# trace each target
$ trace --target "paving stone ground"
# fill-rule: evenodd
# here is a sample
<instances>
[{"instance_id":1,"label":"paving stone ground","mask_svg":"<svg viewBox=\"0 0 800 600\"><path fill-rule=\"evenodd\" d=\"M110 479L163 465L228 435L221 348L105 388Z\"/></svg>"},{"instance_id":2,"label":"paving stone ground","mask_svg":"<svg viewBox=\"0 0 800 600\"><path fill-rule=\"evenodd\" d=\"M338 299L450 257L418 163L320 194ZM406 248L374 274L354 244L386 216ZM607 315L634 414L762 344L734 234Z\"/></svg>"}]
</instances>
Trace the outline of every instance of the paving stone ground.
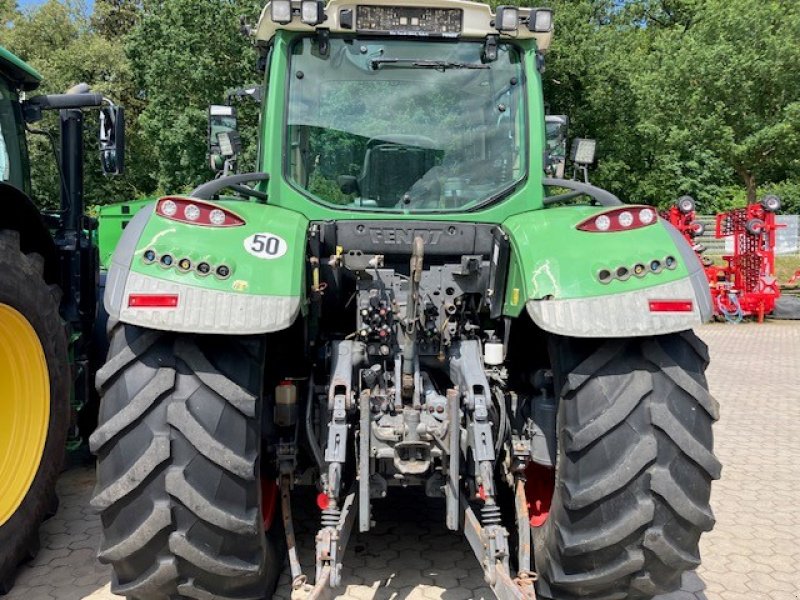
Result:
<instances>
[{"instance_id":1,"label":"paving stone ground","mask_svg":"<svg viewBox=\"0 0 800 600\"><path fill-rule=\"evenodd\" d=\"M715 530L702 538L703 563L697 572L685 576L682 590L659 600L800 600L800 449L800 322L769 322L763 325L708 325L699 331L711 348L712 363L708 375L712 391L720 402L722 418L715 430L716 451L724 466L722 480L716 483L711 500L718 520ZM378 526L371 534L354 536L347 555L342 600L488 600L493 597L483 583L478 565L464 539L445 530L442 507L407 491L376 506ZM112 600L118 598L109 592L110 569L96 562L94 555L100 541L100 523L87 504L94 482L93 468L79 467L65 472L59 484L61 503L59 511L42 529L42 549L36 559L20 570L15 588L3 600ZM300 549L305 566L311 564L311 532L317 521L300 515L298 527L302 539L308 540ZM276 600L289 599L289 576L284 573ZM420 512L418 502L423 502L427 510Z\"/></svg>"}]
</instances>

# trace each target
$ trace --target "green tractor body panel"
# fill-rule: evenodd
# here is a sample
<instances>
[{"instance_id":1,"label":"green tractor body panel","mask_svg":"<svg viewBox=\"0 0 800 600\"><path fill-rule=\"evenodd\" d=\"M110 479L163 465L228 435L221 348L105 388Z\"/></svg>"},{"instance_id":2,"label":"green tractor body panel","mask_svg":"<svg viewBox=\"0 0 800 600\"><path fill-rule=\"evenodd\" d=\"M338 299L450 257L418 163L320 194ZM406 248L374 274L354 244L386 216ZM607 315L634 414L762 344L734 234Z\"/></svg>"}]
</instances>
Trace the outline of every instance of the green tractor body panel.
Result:
<instances>
[{"instance_id":1,"label":"green tractor body panel","mask_svg":"<svg viewBox=\"0 0 800 600\"><path fill-rule=\"evenodd\" d=\"M214 229L172 221L156 215L149 220L140 238L130 271L146 276L159 278L176 283L201 287L218 292L267 296L289 296L298 297L302 295L305 238L308 222L302 215L282 208L241 202L219 202L218 206L223 206L233 211L245 221L243 226ZM165 270L158 260L148 265L142 255L149 249L154 250L158 258L170 254L178 264L182 258L188 258L194 266L204 262L210 265L212 275L201 275L195 268L185 274L180 267ZM279 239L275 254L266 253L267 239ZM253 245L260 248L260 241L250 239L259 234L265 237L263 254L253 250ZM214 273L221 265L230 269L230 274L222 278Z\"/></svg>"},{"instance_id":2,"label":"green tractor body panel","mask_svg":"<svg viewBox=\"0 0 800 600\"><path fill-rule=\"evenodd\" d=\"M150 204L142 207L126 228L122 242L114 253L106 285L105 307L109 314L126 322L159 329L201 332L237 333L263 333L289 327L303 306L304 285L305 241L308 222L301 214L278 207L237 201L213 204L224 208L243 221L242 225L216 228L177 221L159 215ZM175 307L151 307L146 300L163 292L175 298Z\"/></svg>"},{"instance_id":3,"label":"green tractor body panel","mask_svg":"<svg viewBox=\"0 0 800 600\"><path fill-rule=\"evenodd\" d=\"M534 301L549 298L558 300L601 296L640 290L685 278L688 274L687 267L679 261L674 268L652 271L649 266L656 260L663 264L666 258L679 256L675 242L662 223L629 231L602 233L581 231L575 226L584 220L605 211L594 207L576 207L556 208L515 216L503 223L504 229L508 232L520 272L525 274L523 298ZM619 268L627 268L631 274L638 263L647 267L643 274L621 280L616 277L605 283L601 282L598 274L605 269L613 273Z\"/></svg>"},{"instance_id":4,"label":"green tractor body panel","mask_svg":"<svg viewBox=\"0 0 800 600\"><path fill-rule=\"evenodd\" d=\"M96 241L99 252L101 268L105 271L109 269L111 262L111 257L125 229L132 218L144 207L155 202L157 198L153 197L127 202L116 203L102 206L96 209L96 216L98 223Z\"/></svg>"},{"instance_id":5,"label":"green tractor body panel","mask_svg":"<svg viewBox=\"0 0 800 600\"><path fill-rule=\"evenodd\" d=\"M601 335L605 337L622 337L663 332L680 324L690 327L709 318L711 308L702 266L693 251L669 224L659 219L652 225L627 231L595 232L579 230L577 225L607 210L585 206L569 206L532 212L510 218L502 224L510 239L512 262L505 298L504 312L509 316L518 316L526 305L536 324L551 332L581 337ZM680 299L691 302L692 310L661 317L650 312L650 301ZM630 206L632 213L645 207Z\"/></svg>"}]
</instances>

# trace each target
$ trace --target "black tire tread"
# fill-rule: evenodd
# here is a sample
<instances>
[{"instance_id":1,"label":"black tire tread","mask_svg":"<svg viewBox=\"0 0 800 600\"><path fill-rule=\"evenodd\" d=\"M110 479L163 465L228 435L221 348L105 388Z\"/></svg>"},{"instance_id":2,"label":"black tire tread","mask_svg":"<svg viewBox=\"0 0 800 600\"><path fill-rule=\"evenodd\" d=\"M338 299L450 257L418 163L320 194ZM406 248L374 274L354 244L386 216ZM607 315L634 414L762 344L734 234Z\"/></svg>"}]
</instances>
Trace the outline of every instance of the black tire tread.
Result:
<instances>
[{"instance_id":1,"label":"black tire tread","mask_svg":"<svg viewBox=\"0 0 800 600\"><path fill-rule=\"evenodd\" d=\"M113 592L137 600L150 600L211 597L244 600L263 597L275 583L283 564L272 564L260 518L259 459L260 431L258 397L261 387L261 353L250 348L264 344L251 338L214 338L150 331L116 323L111 327L109 360L97 375L97 386L102 395L100 425L91 438L92 448L98 455L98 483L92 504L101 511L105 540L97 558L114 566Z\"/></svg>"},{"instance_id":2,"label":"black tire tread","mask_svg":"<svg viewBox=\"0 0 800 600\"><path fill-rule=\"evenodd\" d=\"M167 410L167 420L169 424L182 433L185 438L205 457L219 466L227 469L244 479L252 480L256 477L253 468L255 457L249 456L243 456L233 451L215 438L194 418L184 404L171 404Z\"/></svg>"},{"instance_id":3,"label":"black tire tread","mask_svg":"<svg viewBox=\"0 0 800 600\"><path fill-rule=\"evenodd\" d=\"M711 481L720 477L721 465L712 452L712 423L719 418L719 406L708 391L704 373L708 360L707 348L692 332L650 338L615 340L593 345L560 337L561 356L572 355L561 375L557 485L549 519L543 527L534 529L535 564L540 575L539 596L556 600L574 600L589 598L643 599L678 590L683 572L697 567L700 562L698 542L701 533L714 527L714 518L709 503Z\"/></svg>"}]
</instances>

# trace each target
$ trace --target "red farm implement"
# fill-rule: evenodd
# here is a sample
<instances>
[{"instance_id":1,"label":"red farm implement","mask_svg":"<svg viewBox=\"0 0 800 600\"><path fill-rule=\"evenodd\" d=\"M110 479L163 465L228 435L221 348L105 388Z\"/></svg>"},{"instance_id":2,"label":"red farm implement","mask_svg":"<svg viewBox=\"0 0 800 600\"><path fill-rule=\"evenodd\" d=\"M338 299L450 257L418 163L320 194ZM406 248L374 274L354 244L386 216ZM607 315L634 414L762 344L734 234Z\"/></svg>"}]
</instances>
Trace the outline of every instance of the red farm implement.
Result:
<instances>
[{"instance_id":1,"label":"red farm implement","mask_svg":"<svg viewBox=\"0 0 800 600\"><path fill-rule=\"evenodd\" d=\"M703 224L696 220L695 203L691 197L683 196L669 209L661 212L661 216L678 229L698 255L706 271L710 286L716 316L737 323L747 316L756 316L759 322L763 321L764 316L771 313L780 294L780 287L775 277L775 258L776 232L781 226L776 224L775 213L780 207L780 199L775 196L767 196L759 203L716 215L715 235L717 239L733 238L733 253L724 255L725 266L716 265L710 258L701 255L707 249L695 239L703 234L705 229Z\"/></svg>"},{"instance_id":2,"label":"red farm implement","mask_svg":"<svg viewBox=\"0 0 800 600\"><path fill-rule=\"evenodd\" d=\"M780 200L775 196L767 196L759 203L717 215L715 235L716 239L733 238L733 253L724 255L725 266L710 265L706 269L716 312L727 320L738 321L747 316L754 316L762 323L764 316L773 312L776 300L781 296L780 286L775 276L775 251L777 231L781 226L776 223L775 213L780 207Z\"/></svg>"},{"instance_id":3,"label":"red farm implement","mask_svg":"<svg viewBox=\"0 0 800 600\"><path fill-rule=\"evenodd\" d=\"M703 265L707 268L713 264L713 261L709 258L702 256L706 249L704 245L698 242L696 238L702 236L705 232L705 228L704 224L696 220L696 208L694 199L689 196L683 196L672 206L668 209L660 211L660 216L672 224L683 236L697 254Z\"/></svg>"}]
</instances>

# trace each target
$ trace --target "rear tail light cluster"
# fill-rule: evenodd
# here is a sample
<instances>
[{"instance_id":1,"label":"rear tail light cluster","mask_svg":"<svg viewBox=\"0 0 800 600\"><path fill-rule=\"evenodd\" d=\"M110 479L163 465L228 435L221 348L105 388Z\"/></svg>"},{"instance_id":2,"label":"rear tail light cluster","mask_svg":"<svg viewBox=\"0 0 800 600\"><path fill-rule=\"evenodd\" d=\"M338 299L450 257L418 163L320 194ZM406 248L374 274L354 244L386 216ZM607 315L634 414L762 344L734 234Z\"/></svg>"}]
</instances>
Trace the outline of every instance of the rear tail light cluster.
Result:
<instances>
[{"instance_id":1,"label":"rear tail light cluster","mask_svg":"<svg viewBox=\"0 0 800 600\"><path fill-rule=\"evenodd\" d=\"M212 273L219 279L227 279L232 274L232 268L225 264L213 265L205 261L194 263L187 256L179 259L168 253L160 255L152 248L147 248L142 255L142 259L145 264L153 264L158 263L162 268L167 269L174 267L182 274L193 272L202 277L206 276Z\"/></svg>"},{"instance_id":2,"label":"rear tail light cluster","mask_svg":"<svg viewBox=\"0 0 800 600\"><path fill-rule=\"evenodd\" d=\"M657 213L654 208L646 206L632 206L628 207L614 209L594 216L580 223L577 227L580 231L595 232L616 232L645 227L653 224L657 222Z\"/></svg>"},{"instance_id":3,"label":"rear tail light cluster","mask_svg":"<svg viewBox=\"0 0 800 600\"><path fill-rule=\"evenodd\" d=\"M159 200L156 207L157 214L168 219L191 224L214 227L234 227L244 225L245 221L240 217L228 210L206 202L192 198L176 197L166 197Z\"/></svg>"},{"instance_id":4,"label":"rear tail light cluster","mask_svg":"<svg viewBox=\"0 0 800 600\"><path fill-rule=\"evenodd\" d=\"M633 276L641 278L649 274L660 274L666 269L673 270L677 267L678 263L677 259L673 256L668 256L662 260L654 259L646 264L642 262L629 267L624 265L620 266L615 269L608 268L604 268L598 271L597 276L598 280L605 285L615 280L626 281Z\"/></svg>"}]
</instances>

